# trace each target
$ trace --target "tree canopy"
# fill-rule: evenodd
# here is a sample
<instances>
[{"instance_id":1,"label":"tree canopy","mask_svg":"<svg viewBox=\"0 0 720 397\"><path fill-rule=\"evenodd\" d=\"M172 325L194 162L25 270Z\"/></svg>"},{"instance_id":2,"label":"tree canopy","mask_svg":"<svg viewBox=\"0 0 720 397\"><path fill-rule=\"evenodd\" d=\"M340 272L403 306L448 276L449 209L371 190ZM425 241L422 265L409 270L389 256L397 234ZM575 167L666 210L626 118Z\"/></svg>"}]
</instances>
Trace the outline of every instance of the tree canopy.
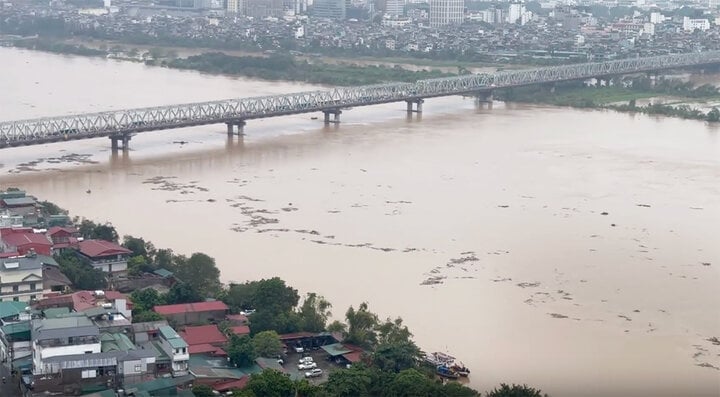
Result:
<instances>
[{"instance_id":1,"label":"tree canopy","mask_svg":"<svg viewBox=\"0 0 720 397\"><path fill-rule=\"evenodd\" d=\"M526 385L514 385L510 386L506 384L501 384L501 386L487 393L486 392L486 397L547 397L547 394L543 394L541 390L530 387Z\"/></svg>"},{"instance_id":2,"label":"tree canopy","mask_svg":"<svg viewBox=\"0 0 720 397\"><path fill-rule=\"evenodd\" d=\"M276 357L282 353L282 343L277 332L273 331L263 331L256 334L252 339L252 344L255 354L262 357Z\"/></svg>"},{"instance_id":3,"label":"tree canopy","mask_svg":"<svg viewBox=\"0 0 720 397\"><path fill-rule=\"evenodd\" d=\"M119 238L117 231L109 222L103 224L99 224L87 219L83 219L78 226L78 230L82 237L86 239L98 239L117 243Z\"/></svg>"}]
</instances>

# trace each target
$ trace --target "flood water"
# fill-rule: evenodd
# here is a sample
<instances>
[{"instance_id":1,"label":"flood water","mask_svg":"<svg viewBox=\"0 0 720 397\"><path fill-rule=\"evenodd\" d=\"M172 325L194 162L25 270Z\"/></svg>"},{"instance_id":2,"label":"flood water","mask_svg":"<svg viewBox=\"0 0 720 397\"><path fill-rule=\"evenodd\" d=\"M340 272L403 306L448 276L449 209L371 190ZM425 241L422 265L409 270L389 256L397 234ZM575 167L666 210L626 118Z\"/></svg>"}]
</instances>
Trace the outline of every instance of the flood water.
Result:
<instances>
[{"instance_id":1,"label":"flood water","mask_svg":"<svg viewBox=\"0 0 720 397\"><path fill-rule=\"evenodd\" d=\"M472 100L456 97L427 100L421 120L405 118L404 103L345 110L340 127L325 127L310 114L249 122L244 140L227 141L224 125L140 134L132 139L130 152L111 155L107 138L0 150L0 187L18 186L70 210L72 214L114 223L120 233L141 236L181 253L205 252L215 257L225 282L280 276L302 292L316 291L332 301L336 318L342 317L347 307L366 301L381 317L402 316L423 349L452 353L472 369L471 385L484 392L501 383L526 383L555 396L720 396L720 348L706 339L720 334L720 130L702 122L550 107L495 104L492 109L476 107ZM298 91L313 88L297 84L254 81L153 68L137 64L0 49L0 120Z\"/></svg>"}]
</instances>

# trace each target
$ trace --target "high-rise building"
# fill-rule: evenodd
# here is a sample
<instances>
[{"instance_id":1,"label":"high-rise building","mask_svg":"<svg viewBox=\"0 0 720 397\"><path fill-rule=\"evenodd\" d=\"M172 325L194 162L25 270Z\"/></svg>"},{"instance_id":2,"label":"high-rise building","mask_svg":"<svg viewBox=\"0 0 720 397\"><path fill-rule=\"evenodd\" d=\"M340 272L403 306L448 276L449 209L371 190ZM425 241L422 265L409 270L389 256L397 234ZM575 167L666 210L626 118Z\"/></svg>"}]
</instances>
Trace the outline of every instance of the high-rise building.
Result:
<instances>
[{"instance_id":1,"label":"high-rise building","mask_svg":"<svg viewBox=\"0 0 720 397\"><path fill-rule=\"evenodd\" d=\"M464 0L430 0L429 4L430 8L429 12L430 26L435 27L450 25L457 25L462 24L464 17Z\"/></svg>"},{"instance_id":2,"label":"high-rise building","mask_svg":"<svg viewBox=\"0 0 720 397\"><path fill-rule=\"evenodd\" d=\"M313 4L312 11L312 15L319 18L342 19L346 18L346 0L315 0Z\"/></svg>"},{"instance_id":3,"label":"high-rise building","mask_svg":"<svg viewBox=\"0 0 720 397\"><path fill-rule=\"evenodd\" d=\"M395 17L402 16L404 15L405 0L385 0L385 14Z\"/></svg>"},{"instance_id":4,"label":"high-rise building","mask_svg":"<svg viewBox=\"0 0 720 397\"><path fill-rule=\"evenodd\" d=\"M228 13L237 14L243 14L244 10L243 9L243 0L227 0L227 7L226 9Z\"/></svg>"},{"instance_id":5,"label":"high-rise building","mask_svg":"<svg viewBox=\"0 0 720 397\"><path fill-rule=\"evenodd\" d=\"M521 19L522 15L525 11L525 8L523 4L519 2L513 2L509 4L508 11L508 23L513 24L518 23Z\"/></svg>"}]
</instances>

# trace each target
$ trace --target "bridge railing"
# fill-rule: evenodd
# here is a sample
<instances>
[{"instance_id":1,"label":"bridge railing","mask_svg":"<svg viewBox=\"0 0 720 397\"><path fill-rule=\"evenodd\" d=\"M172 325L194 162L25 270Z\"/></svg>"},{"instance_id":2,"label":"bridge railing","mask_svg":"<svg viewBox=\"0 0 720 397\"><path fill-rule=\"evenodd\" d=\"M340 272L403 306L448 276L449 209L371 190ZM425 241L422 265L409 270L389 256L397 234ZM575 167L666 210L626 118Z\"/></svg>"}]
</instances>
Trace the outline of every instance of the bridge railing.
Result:
<instances>
[{"instance_id":1,"label":"bridge railing","mask_svg":"<svg viewBox=\"0 0 720 397\"><path fill-rule=\"evenodd\" d=\"M308 112L347 107L353 107L423 98L470 93L498 88L598 77L714 63L720 63L720 51L712 51L627 59L603 62L557 66L526 70L507 71L422 80L412 83L399 83L340 88L324 91L310 91L279 95L264 96L134 109L6 122L0 122L0 146L21 142L30 142L50 138L97 136L117 134L127 132L163 129Z\"/></svg>"}]
</instances>

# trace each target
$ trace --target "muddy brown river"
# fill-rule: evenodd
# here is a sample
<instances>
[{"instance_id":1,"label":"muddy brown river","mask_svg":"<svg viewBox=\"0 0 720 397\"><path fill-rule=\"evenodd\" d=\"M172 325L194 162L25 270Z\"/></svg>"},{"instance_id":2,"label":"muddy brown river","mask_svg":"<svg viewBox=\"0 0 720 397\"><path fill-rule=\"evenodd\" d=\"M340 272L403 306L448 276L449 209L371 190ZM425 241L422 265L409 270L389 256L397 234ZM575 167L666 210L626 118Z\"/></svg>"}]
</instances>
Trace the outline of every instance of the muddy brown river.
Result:
<instances>
[{"instance_id":1,"label":"muddy brown river","mask_svg":"<svg viewBox=\"0 0 720 397\"><path fill-rule=\"evenodd\" d=\"M310 114L249 122L244 139L228 141L223 125L141 134L133 138L130 152L112 155L107 138L0 150L0 187L18 186L70 210L72 214L115 224L121 234L139 235L181 253L205 252L215 257L225 282L280 276L302 292L315 291L329 298L339 319L348 307L366 301L381 317L402 316L423 350L449 352L471 368L470 385L485 392L501 382L527 383L555 396L720 396L720 347L707 339L720 334L720 129L700 122L599 111L495 103L491 109L476 106L472 100L454 97L427 100L421 120L405 118L404 103L345 110L340 127L325 127ZM283 82L264 82L147 67L139 64L53 55L0 48L0 120L298 91L318 88Z\"/></svg>"}]
</instances>

